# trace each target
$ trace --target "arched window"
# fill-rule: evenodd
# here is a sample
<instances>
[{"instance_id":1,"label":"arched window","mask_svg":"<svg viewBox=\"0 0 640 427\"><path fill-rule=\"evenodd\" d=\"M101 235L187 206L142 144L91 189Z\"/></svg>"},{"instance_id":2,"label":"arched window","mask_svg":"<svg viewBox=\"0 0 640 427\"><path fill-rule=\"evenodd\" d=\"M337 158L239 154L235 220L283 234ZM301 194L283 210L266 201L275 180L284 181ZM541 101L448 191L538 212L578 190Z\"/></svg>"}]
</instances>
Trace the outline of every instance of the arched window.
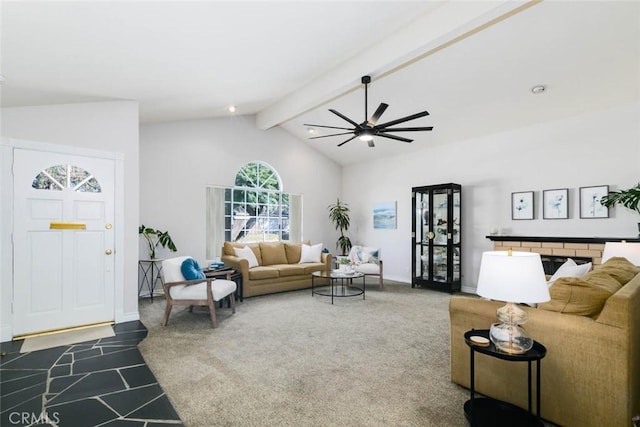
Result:
<instances>
[{"instance_id":1,"label":"arched window","mask_svg":"<svg viewBox=\"0 0 640 427\"><path fill-rule=\"evenodd\" d=\"M290 206L290 195L282 191L282 183L275 170L264 162L251 162L243 166L236 175L234 188L225 189L225 240L237 242L274 241L290 240L289 218Z\"/></svg>"},{"instance_id":2,"label":"arched window","mask_svg":"<svg viewBox=\"0 0 640 427\"><path fill-rule=\"evenodd\" d=\"M67 165L59 165L51 166L41 171L34 179L32 183L32 188L40 190L48 190L61 191L67 189L78 192L85 192L100 193L101 189L100 185L93 175L80 167L66 164Z\"/></svg>"}]
</instances>

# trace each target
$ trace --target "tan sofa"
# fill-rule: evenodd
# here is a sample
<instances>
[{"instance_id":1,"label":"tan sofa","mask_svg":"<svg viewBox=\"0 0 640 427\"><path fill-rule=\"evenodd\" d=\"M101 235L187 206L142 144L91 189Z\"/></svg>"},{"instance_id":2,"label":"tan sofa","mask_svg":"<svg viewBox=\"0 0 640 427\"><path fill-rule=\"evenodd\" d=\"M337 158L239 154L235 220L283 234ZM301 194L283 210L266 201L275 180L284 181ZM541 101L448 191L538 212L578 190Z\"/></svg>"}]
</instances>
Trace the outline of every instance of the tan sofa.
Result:
<instances>
[{"instance_id":1,"label":"tan sofa","mask_svg":"<svg viewBox=\"0 0 640 427\"><path fill-rule=\"evenodd\" d=\"M640 276L639 269L633 266L622 273L616 270L617 264L608 262L581 278L559 279L550 289L552 300L535 308L523 307L528 312L528 321L524 326L534 339L546 346L547 354L541 362L541 418L563 426L598 427L631 427L633 416L640 414ZM496 322L496 309L505 303L468 296L456 295L450 299L451 352L451 381L469 388L470 351L464 340L463 334L470 329L488 329L491 323ZM476 353L476 390L485 395L527 408L527 363L508 362ZM618 289L608 294L601 291L612 283L604 274L615 278L619 283ZM594 298L602 300L591 307ZM535 391L533 395L535 409Z\"/></svg>"},{"instance_id":2,"label":"tan sofa","mask_svg":"<svg viewBox=\"0 0 640 427\"><path fill-rule=\"evenodd\" d=\"M304 263L300 264L302 243L272 242L248 243L237 243L225 242L222 251L221 261L242 274L243 297L248 297L285 291L307 288L311 287L311 274L316 271L331 271L332 255L328 253L321 253L321 262ZM250 268L248 261L235 255L235 248L243 248L246 246L250 247L258 262L258 266Z\"/></svg>"}]
</instances>

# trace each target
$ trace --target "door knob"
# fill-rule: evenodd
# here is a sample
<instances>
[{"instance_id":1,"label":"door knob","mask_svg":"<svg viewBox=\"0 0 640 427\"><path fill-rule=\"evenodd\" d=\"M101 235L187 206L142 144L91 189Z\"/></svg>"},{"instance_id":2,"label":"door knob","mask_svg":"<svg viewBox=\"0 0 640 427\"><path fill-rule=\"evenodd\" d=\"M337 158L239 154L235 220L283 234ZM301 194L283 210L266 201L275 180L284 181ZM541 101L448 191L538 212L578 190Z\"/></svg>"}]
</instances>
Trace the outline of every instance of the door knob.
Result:
<instances>
[{"instance_id":1,"label":"door knob","mask_svg":"<svg viewBox=\"0 0 640 427\"><path fill-rule=\"evenodd\" d=\"M112 250L110 249L106 249L105 252L106 255L110 255L112 254Z\"/></svg>"},{"instance_id":2,"label":"door knob","mask_svg":"<svg viewBox=\"0 0 640 427\"><path fill-rule=\"evenodd\" d=\"M433 239L435 237L435 233L434 233L430 231L431 232L428 232L427 236L429 239Z\"/></svg>"},{"instance_id":3,"label":"door knob","mask_svg":"<svg viewBox=\"0 0 640 427\"><path fill-rule=\"evenodd\" d=\"M112 228L112 224L109 223L105 225L105 229L110 230Z\"/></svg>"}]
</instances>

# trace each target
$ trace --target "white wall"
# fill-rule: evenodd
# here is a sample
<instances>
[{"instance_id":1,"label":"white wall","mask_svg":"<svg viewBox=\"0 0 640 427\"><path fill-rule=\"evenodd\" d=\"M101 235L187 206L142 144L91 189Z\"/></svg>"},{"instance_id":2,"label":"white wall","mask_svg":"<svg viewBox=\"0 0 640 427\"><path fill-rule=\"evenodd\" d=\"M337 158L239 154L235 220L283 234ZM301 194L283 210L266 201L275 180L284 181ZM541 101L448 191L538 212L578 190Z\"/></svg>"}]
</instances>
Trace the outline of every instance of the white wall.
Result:
<instances>
[{"instance_id":1,"label":"white wall","mask_svg":"<svg viewBox=\"0 0 640 427\"><path fill-rule=\"evenodd\" d=\"M322 242L333 254L338 235L329 222L327 206L341 195L342 175L340 166L298 141L279 127L264 131L256 129L254 116L231 116L233 117L142 125L140 129L140 190L141 222L147 226L169 232L178 249L177 255L190 255L202 262L206 259L206 202L205 189L207 185L224 186L233 186L236 173L246 162L263 161L272 166L279 174L286 192L303 195L303 238L314 243ZM140 257L148 257L147 250L141 244ZM159 257L170 255L166 249L161 249Z\"/></svg>"},{"instance_id":2,"label":"white wall","mask_svg":"<svg viewBox=\"0 0 640 427\"><path fill-rule=\"evenodd\" d=\"M1 109L2 119L1 132L3 137L42 142L59 145L72 146L124 154L124 175L125 183L124 206L125 214L124 225L126 230L124 240L124 266L123 270L124 280L123 300L121 304L123 311L118 321L133 320L138 319L137 288L138 233L139 211L138 199L139 195L138 119L138 103L130 101L119 101L115 102L87 103L44 106L8 108ZM7 311L3 310L3 324L11 320L6 319ZM2 240L10 238L3 235Z\"/></svg>"},{"instance_id":3,"label":"white wall","mask_svg":"<svg viewBox=\"0 0 640 427\"><path fill-rule=\"evenodd\" d=\"M609 184L611 190L622 189L635 185L640 179L640 105L634 104L520 129L428 148L408 155L345 167L343 171L343 198L353 209L353 241L381 247L385 266L385 277L406 282L411 282L411 187L452 182L462 184L463 288L474 291L478 274L481 252L492 249L492 244L486 237L492 227L498 227L513 235L595 237L635 237L638 233L638 215L621 207L612 208L609 219L579 219L578 187ZM543 220L541 206L542 189L569 188L569 220ZM397 200L398 212L398 228L394 230L373 230L372 210L374 202ZM511 192L535 191L536 220L511 220ZM375 186L360 186L363 176L376 177Z\"/></svg>"}]
</instances>

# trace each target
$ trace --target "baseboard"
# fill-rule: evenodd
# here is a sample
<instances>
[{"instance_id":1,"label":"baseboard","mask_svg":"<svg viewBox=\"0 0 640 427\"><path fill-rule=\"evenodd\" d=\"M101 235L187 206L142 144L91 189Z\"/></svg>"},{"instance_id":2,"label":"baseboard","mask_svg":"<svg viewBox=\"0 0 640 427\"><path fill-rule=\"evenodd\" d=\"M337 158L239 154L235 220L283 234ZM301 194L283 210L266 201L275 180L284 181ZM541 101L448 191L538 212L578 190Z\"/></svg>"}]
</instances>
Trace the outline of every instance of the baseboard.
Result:
<instances>
[{"instance_id":1,"label":"baseboard","mask_svg":"<svg viewBox=\"0 0 640 427\"><path fill-rule=\"evenodd\" d=\"M477 288L475 287L466 286L462 286L461 289L462 292L470 294L477 294Z\"/></svg>"},{"instance_id":2,"label":"baseboard","mask_svg":"<svg viewBox=\"0 0 640 427\"><path fill-rule=\"evenodd\" d=\"M134 311L136 312L120 313L116 314L116 317L115 322L117 323L121 323L140 320L139 311Z\"/></svg>"}]
</instances>

